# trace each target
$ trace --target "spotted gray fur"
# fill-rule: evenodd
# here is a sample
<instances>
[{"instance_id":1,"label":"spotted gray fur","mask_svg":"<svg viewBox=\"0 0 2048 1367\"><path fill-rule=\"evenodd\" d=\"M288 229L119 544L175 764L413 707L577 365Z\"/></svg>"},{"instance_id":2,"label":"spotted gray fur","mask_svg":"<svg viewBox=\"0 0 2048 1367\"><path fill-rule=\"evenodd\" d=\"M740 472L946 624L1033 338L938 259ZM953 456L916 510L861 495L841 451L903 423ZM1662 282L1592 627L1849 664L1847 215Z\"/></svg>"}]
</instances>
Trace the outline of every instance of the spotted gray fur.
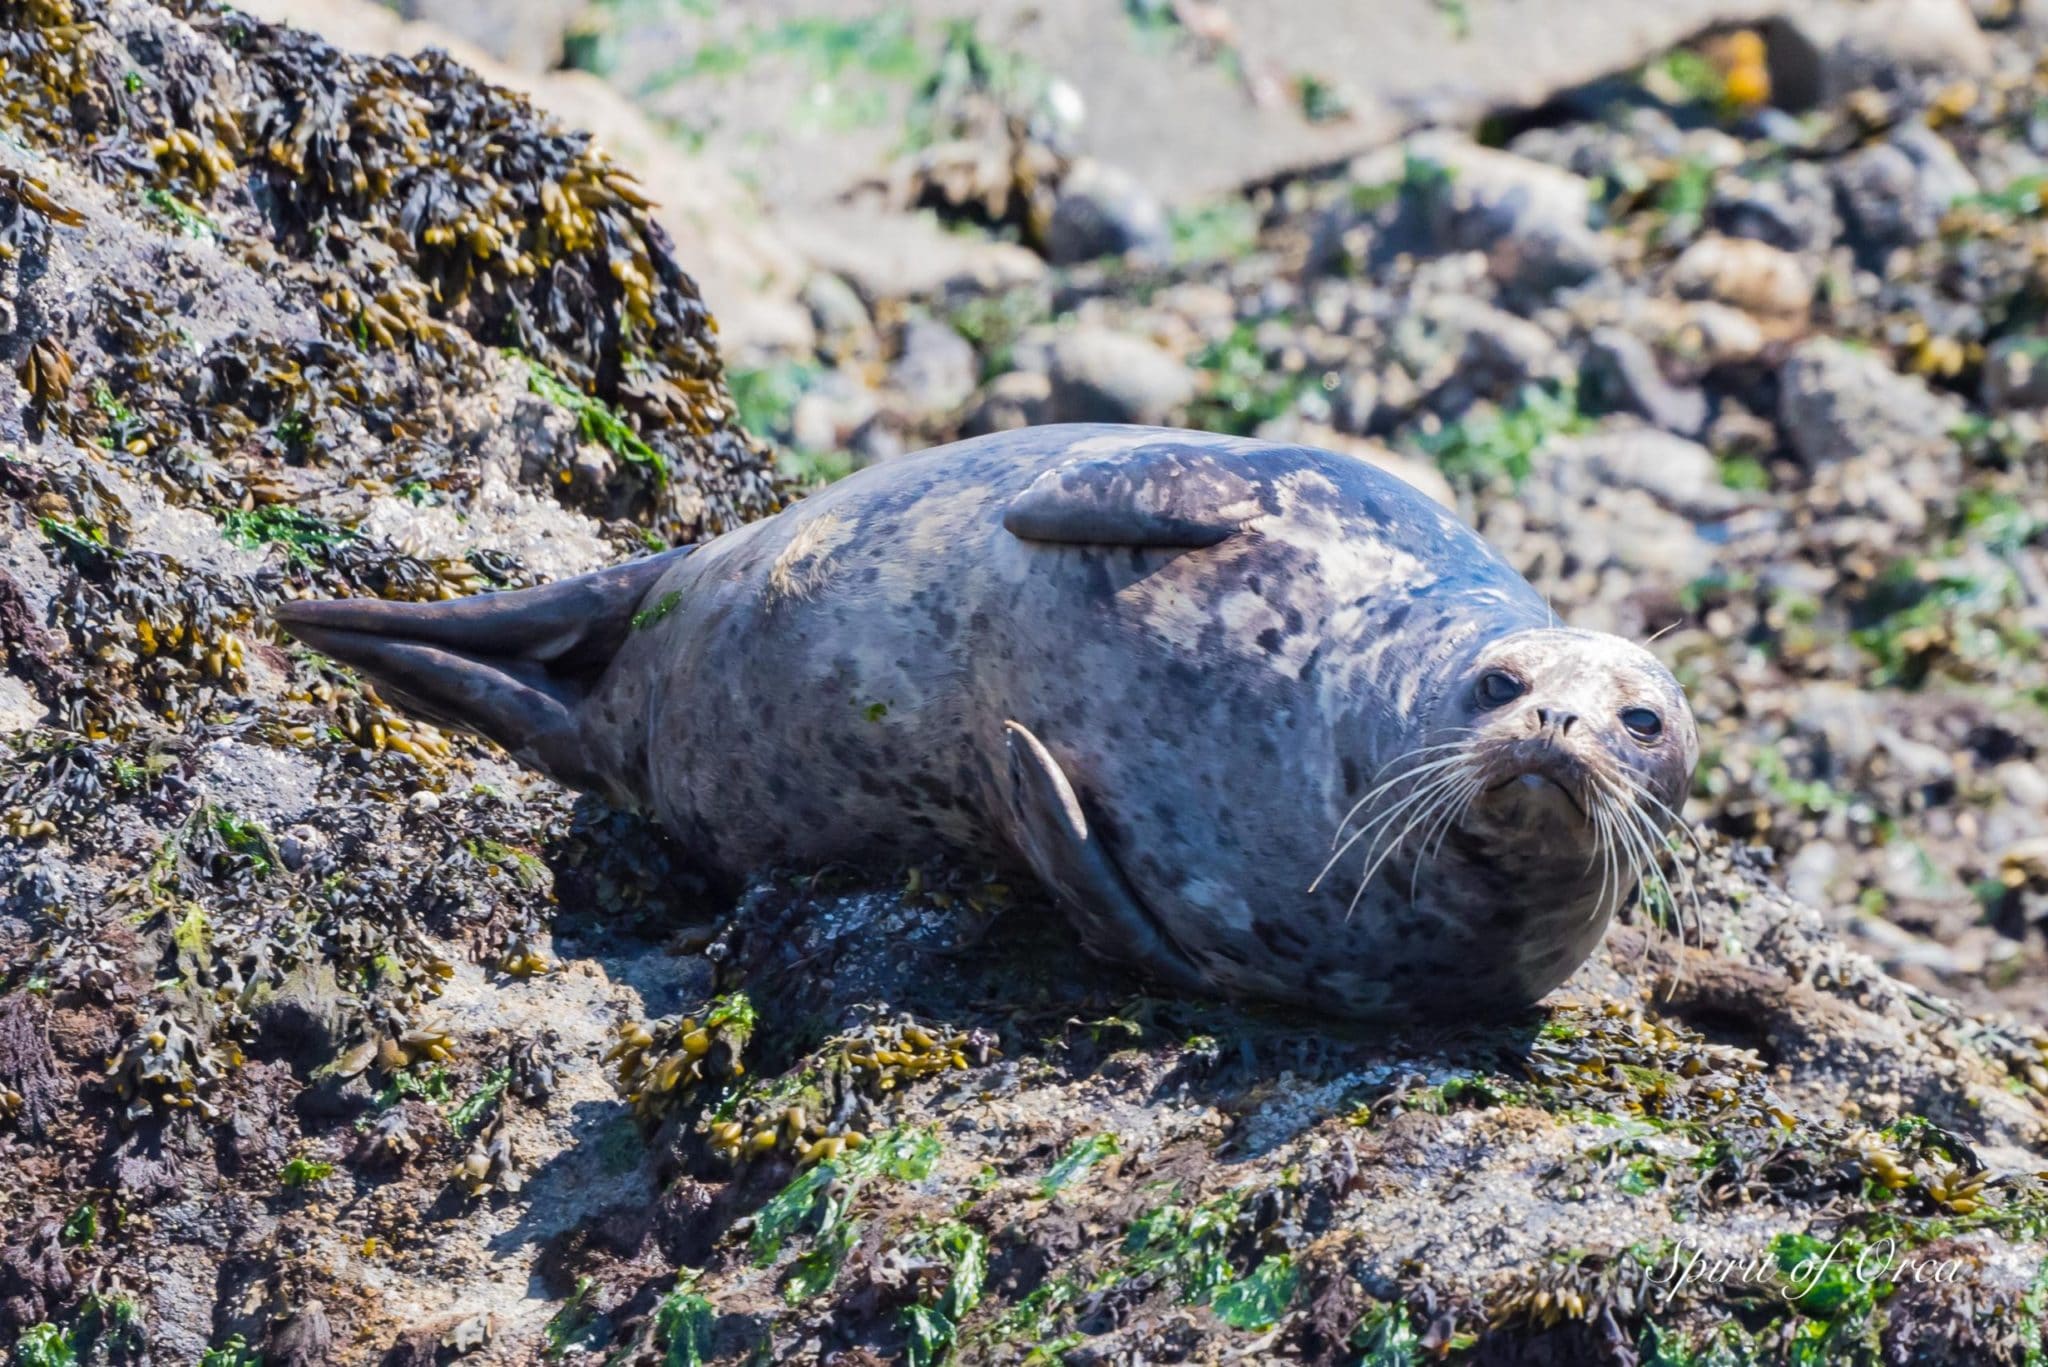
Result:
<instances>
[{"instance_id":1,"label":"spotted gray fur","mask_svg":"<svg viewBox=\"0 0 2048 1367\"><path fill-rule=\"evenodd\" d=\"M1082 944L1181 989L1275 999L1349 1017L1499 1011L1535 1001L1583 962L1646 865L1610 855L1589 811L1600 783L1647 795L1637 825L1662 839L1684 798L1698 747L1681 689L1647 652L1616 638L1555 627L1542 598L1482 539L1424 496L1366 463L1321 450L1163 429L1063 425L1009 432L938 448L862 471L780 513L671 558L610 571L602 592L566 585L472 601L458 631L450 606L288 605L279 616L298 635L362 666L429 710L489 733L558 776L650 810L712 869L738 876L772 864L891 863L937 853L1024 861L1068 906ZM1370 841L1345 841L1403 795L1403 765L1436 753L1469 767L1464 805L1390 845L1401 811ZM1506 671L1526 692L1492 709L1474 701L1475 679ZM1652 708L1667 728L1653 743L1631 735L1616 718L1630 706Z\"/></svg>"}]
</instances>

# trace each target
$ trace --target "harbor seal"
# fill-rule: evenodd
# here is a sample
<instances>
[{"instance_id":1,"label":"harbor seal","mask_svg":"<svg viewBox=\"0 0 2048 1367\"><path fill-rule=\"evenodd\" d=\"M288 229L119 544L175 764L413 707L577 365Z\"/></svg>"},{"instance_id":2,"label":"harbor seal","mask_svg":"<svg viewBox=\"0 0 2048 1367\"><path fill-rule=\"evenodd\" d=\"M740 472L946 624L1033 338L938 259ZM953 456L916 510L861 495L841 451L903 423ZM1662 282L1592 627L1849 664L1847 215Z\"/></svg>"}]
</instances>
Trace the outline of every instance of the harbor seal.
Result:
<instances>
[{"instance_id":1,"label":"harbor seal","mask_svg":"<svg viewBox=\"0 0 2048 1367\"><path fill-rule=\"evenodd\" d=\"M1270 999L1350 1018L1496 1013L1529 1005L1574 972L1650 868L1687 794L1698 745L1683 689L1648 651L1616 637L1557 626L1542 597L1484 540L1435 503L1367 462L1314 448L1163 429L1081 425L1012 430L866 468L772 516L705 542L549 586L424 606L362 599L279 604L276 619L302 641L368 673L412 708L480 732L562 781L653 814L712 871L739 877L769 865L901 862L937 853L1022 861L1061 902L1087 951L1132 965L1173 991Z\"/></svg>"}]
</instances>

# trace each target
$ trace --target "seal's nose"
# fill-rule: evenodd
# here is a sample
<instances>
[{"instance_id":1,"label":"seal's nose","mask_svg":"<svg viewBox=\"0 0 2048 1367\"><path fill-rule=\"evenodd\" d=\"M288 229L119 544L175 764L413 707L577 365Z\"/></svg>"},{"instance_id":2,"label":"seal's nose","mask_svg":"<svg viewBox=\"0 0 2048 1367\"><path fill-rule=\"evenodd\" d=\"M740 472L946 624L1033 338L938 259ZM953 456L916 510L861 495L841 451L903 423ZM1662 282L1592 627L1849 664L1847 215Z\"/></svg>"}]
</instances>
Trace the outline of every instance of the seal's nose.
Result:
<instances>
[{"instance_id":1,"label":"seal's nose","mask_svg":"<svg viewBox=\"0 0 2048 1367\"><path fill-rule=\"evenodd\" d=\"M1538 724L1538 730L1553 730L1560 736L1567 734L1578 719L1577 714L1563 711L1559 709L1538 706L1534 709Z\"/></svg>"}]
</instances>

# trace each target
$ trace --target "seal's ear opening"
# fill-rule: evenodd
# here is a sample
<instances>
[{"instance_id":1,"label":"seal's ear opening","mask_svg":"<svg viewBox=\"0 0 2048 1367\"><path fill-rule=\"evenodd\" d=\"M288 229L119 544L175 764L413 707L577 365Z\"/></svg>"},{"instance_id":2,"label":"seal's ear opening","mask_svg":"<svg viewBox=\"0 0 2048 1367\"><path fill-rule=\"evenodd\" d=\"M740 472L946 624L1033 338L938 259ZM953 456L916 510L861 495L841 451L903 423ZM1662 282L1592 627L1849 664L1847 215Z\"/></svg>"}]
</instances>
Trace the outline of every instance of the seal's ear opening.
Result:
<instances>
[{"instance_id":1,"label":"seal's ear opening","mask_svg":"<svg viewBox=\"0 0 2048 1367\"><path fill-rule=\"evenodd\" d=\"M275 621L298 640L370 676L395 702L428 718L477 732L565 783L584 788L602 788L578 735L577 711L626 639L641 604L663 573L692 548L686 547L537 588L433 603L406 603L369 599L283 602L274 606Z\"/></svg>"}]
</instances>

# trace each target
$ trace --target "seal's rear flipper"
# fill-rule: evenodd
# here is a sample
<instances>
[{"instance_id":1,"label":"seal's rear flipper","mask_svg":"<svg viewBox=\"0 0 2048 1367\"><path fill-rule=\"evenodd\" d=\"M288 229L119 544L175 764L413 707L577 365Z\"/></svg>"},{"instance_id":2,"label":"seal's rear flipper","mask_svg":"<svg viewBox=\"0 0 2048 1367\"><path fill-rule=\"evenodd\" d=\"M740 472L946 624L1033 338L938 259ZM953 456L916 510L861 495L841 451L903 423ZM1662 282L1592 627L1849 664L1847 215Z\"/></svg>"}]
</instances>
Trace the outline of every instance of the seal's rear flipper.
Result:
<instances>
[{"instance_id":1,"label":"seal's rear flipper","mask_svg":"<svg viewBox=\"0 0 2048 1367\"><path fill-rule=\"evenodd\" d=\"M1009 763L1007 804L1018 849L1043 883L1063 902L1086 947L1098 957L1129 964L1174 990L1202 994L1214 992L1136 897L1102 841L1093 834L1077 794L1051 753L1028 729L1012 720L1005 723Z\"/></svg>"},{"instance_id":2,"label":"seal's rear flipper","mask_svg":"<svg viewBox=\"0 0 2048 1367\"><path fill-rule=\"evenodd\" d=\"M410 711L484 735L563 782L579 787L604 788L578 735L576 711L631 631L635 614L661 575L692 548L685 547L538 588L431 603L403 603L372 599L283 602L273 608L276 621L300 641L366 673Z\"/></svg>"}]
</instances>

